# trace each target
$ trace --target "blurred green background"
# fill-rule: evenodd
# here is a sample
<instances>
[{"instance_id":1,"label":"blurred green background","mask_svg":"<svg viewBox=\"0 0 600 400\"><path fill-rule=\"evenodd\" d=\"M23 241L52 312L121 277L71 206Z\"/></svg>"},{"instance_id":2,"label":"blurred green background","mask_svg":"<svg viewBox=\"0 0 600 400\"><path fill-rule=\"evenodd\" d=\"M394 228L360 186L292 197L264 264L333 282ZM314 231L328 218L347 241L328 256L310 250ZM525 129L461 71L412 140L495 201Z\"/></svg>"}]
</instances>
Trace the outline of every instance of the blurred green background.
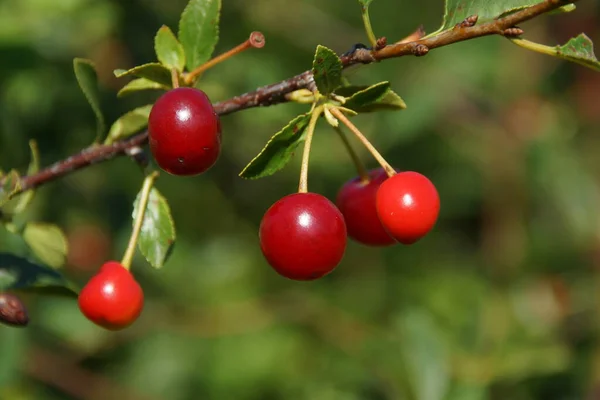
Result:
<instances>
[{"instance_id":1,"label":"blurred green background","mask_svg":"<svg viewBox=\"0 0 600 400\"><path fill-rule=\"evenodd\" d=\"M347 71L350 80L361 85L388 79L409 106L404 112L357 116L355 122L398 169L422 171L437 185L443 204L437 228L417 245L375 249L350 243L343 263L325 279L309 283L292 282L276 275L261 257L257 232L261 217L273 202L297 189L300 156L280 173L258 181L244 181L236 175L273 133L307 107L293 104L244 111L223 118L224 151L217 166L202 176L187 179L163 174L157 185L170 202L179 237L172 258L162 270L154 270L139 256L133 268L146 292L146 308L137 323L127 330L110 334L81 317L75 300L23 295L32 319L26 330L0 326L0 400L57 399L209 399L364 400L600 399L600 96L600 74L579 66L523 50L498 37L488 37L439 49L422 58L407 57ZM186 0L0 0L0 167L25 169L29 160L28 139L38 140L44 166L88 146L94 137L95 121L72 73L72 58L89 57L98 64L104 110L110 122L129 109L152 102L159 93L139 94L116 100L115 94L125 82L114 79L112 70L155 60L152 37L163 23L175 29ZM349 0L223 0L219 54L244 40L253 29L266 33L267 47L249 51L205 73L201 86L215 102L286 78L309 68L317 43L341 52L365 40L357 2ZM71 247L65 273L82 284L106 259L120 259L131 228L131 204L144 177L132 161L124 157L80 171L40 189L27 217L59 224L67 232ZM443 1L377 0L370 9L376 33L397 41L422 24L429 33L441 23ZM335 133L321 123L314 142L308 187L333 199L342 183L356 174ZM600 43L600 1L582 0L572 14L543 17L523 25L527 38L552 45L563 42L583 31ZM1 232L0 251L21 251L5 232ZM375 167L368 153L361 151L364 161Z\"/></svg>"}]
</instances>

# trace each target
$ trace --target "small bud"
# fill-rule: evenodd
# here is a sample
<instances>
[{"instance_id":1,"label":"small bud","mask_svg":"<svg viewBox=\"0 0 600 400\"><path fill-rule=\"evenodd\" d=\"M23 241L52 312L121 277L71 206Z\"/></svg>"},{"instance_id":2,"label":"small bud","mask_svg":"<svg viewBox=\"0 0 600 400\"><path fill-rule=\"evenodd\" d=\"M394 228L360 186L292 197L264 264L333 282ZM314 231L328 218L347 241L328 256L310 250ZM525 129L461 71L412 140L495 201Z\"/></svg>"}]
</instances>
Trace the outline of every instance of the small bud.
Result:
<instances>
[{"instance_id":1,"label":"small bud","mask_svg":"<svg viewBox=\"0 0 600 400\"><path fill-rule=\"evenodd\" d=\"M29 321L27 310L21 300L17 296L3 292L0 296L0 322L10 326L21 327L27 326Z\"/></svg>"},{"instance_id":2,"label":"small bud","mask_svg":"<svg viewBox=\"0 0 600 400\"><path fill-rule=\"evenodd\" d=\"M464 19L464 20L455 26L458 28L467 28L472 27L476 24L478 20L478 16L477 15L473 15Z\"/></svg>"},{"instance_id":3,"label":"small bud","mask_svg":"<svg viewBox=\"0 0 600 400\"><path fill-rule=\"evenodd\" d=\"M378 38L376 42L375 49L377 51L383 49L387 44L387 38L385 37L380 37L382 38Z\"/></svg>"},{"instance_id":4,"label":"small bud","mask_svg":"<svg viewBox=\"0 0 600 400\"><path fill-rule=\"evenodd\" d=\"M413 49L413 54L418 57L428 54L429 50L429 48L425 45L421 44L417 44Z\"/></svg>"},{"instance_id":5,"label":"small bud","mask_svg":"<svg viewBox=\"0 0 600 400\"><path fill-rule=\"evenodd\" d=\"M521 35L524 33L523 29L522 29L518 27L512 27L507 29L506 28L503 32L503 35L507 37L516 37Z\"/></svg>"}]
</instances>

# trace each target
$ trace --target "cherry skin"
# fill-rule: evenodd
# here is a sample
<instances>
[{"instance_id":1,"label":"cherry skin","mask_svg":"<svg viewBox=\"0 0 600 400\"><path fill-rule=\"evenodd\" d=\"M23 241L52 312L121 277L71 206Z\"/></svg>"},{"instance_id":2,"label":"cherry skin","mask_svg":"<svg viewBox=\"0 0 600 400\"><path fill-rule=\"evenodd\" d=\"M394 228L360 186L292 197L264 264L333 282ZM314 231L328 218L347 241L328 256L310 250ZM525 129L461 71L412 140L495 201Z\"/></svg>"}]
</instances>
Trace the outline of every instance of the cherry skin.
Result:
<instances>
[{"instance_id":1,"label":"cherry skin","mask_svg":"<svg viewBox=\"0 0 600 400\"><path fill-rule=\"evenodd\" d=\"M193 88L182 87L171 90L162 95L154 104L150 112L148 127L150 149L158 165L164 170L173 175L196 175L204 172L214 165L220 155L221 141L221 127L219 117L214 110L208 97L203 91Z\"/></svg>"},{"instance_id":2,"label":"cherry skin","mask_svg":"<svg viewBox=\"0 0 600 400\"><path fill-rule=\"evenodd\" d=\"M333 271L343 258L347 242L346 226L342 214L332 202L324 196L314 193L295 193L284 197L270 207L265 214L260 225L259 234L261 249L265 258L277 273L292 280L308 281L318 279Z\"/></svg>"},{"instance_id":3,"label":"cherry skin","mask_svg":"<svg viewBox=\"0 0 600 400\"><path fill-rule=\"evenodd\" d=\"M408 171L398 173L384 181L379 188L376 197L376 205L377 213L382 224L389 234L399 242L405 244L413 244L428 233L436 223L440 208L440 201L438 193L432 182L425 176L416 172Z\"/></svg>"},{"instance_id":4,"label":"cherry skin","mask_svg":"<svg viewBox=\"0 0 600 400\"><path fill-rule=\"evenodd\" d=\"M78 302L80 310L89 320L100 326L110 330L120 330L132 324L140 316L144 303L144 297L142 289L131 273L116 261L109 261L103 265L97 274L93 276L80 292Z\"/></svg>"},{"instance_id":5,"label":"cherry skin","mask_svg":"<svg viewBox=\"0 0 600 400\"><path fill-rule=\"evenodd\" d=\"M376 195L380 186L388 177L384 169L381 168L368 171L369 178L369 182L364 182L360 177L356 177L346 182L342 187L338 193L336 204L344 216L347 227L348 236L360 243L371 246L388 246L397 243L396 240L389 235L381 223L377 214L376 203Z\"/></svg>"}]
</instances>

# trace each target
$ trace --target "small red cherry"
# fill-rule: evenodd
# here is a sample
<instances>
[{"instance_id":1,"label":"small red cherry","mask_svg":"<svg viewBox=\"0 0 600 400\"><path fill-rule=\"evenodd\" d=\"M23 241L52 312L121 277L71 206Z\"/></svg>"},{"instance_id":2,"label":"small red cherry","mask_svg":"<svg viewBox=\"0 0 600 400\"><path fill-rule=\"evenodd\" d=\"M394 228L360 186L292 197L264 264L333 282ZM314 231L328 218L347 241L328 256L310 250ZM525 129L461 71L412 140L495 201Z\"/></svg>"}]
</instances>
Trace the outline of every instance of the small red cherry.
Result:
<instances>
[{"instance_id":1,"label":"small red cherry","mask_svg":"<svg viewBox=\"0 0 600 400\"><path fill-rule=\"evenodd\" d=\"M120 330L130 325L140 316L144 303L144 297L142 289L131 273L117 261L109 261L102 266L97 274L93 276L80 292L78 302L81 312L91 321L100 326L110 330Z\"/></svg>"},{"instance_id":2,"label":"small red cherry","mask_svg":"<svg viewBox=\"0 0 600 400\"><path fill-rule=\"evenodd\" d=\"M416 172L407 171L398 173L384 181L381 185L376 196L376 205L377 213L382 224L391 236L401 243L406 244L414 243L427 234L434 226L438 218L440 207L440 201L438 193L432 182L425 176Z\"/></svg>"},{"instance_id":3,"label":"small red cherry","mask_svg":"<svg viewBox=\"0 0 600 400\"><path fill-rule=\"evenodd\" d=\"M265 214L261 222L259 233L261 248L264 256L277 273L290 279L306 281L317 279L333 271L343 258L347 242L346 226L342 214L333 203L324 196L314 193L295 193L284 197L271 206Z\"/></svg>"},{"instance_id":4,"label":"small red cherry","mask_svg":"<svg viewBox=\"0 0 600 400\"><path fill-rule=\"evenodd\" d=\"M158 165L164 170L174 175L195 175L204 172L214 165L220 155L221 139L221 127L219 117L216 113L207 95L199 89L183 87L171 90L162 95L154 104L150 113L148 127L150 149Z\"/></svg>"},{"instance_id":5,"label":"small red cherry","mask_svg":"<svg viewBox=\"0 0 600 400\"><path fill-rule=\"evenodd\" d=\"M362 244L373 246L387 246L397 243L386 231L382 225L377 214L376 203L376 195L380 186L388 177L384 169L380 168L369 171L369 181L365 182L360 177L356 177L346 182L342 187L338 193L336 204L344 216L349 237Z\"/></svg>"}]
</instances>

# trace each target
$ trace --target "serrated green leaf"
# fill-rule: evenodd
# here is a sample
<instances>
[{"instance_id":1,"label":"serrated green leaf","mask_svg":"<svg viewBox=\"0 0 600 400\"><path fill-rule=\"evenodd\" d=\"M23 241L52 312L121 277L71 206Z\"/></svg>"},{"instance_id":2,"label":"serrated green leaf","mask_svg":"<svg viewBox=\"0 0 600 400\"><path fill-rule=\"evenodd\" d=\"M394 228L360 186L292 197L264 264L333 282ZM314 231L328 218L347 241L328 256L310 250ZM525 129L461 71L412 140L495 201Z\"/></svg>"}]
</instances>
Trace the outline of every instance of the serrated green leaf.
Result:
<instances>
[{"instance_id":1,"label":"serrated green leaf","mask_svg":"<svg viewBox=\"0 0 600 400\"><path fill-rule=\"evenodd\" d=\"M298 145L305 140L304 132L309 123L311 116L310 112L296 117L280 131L273 136L259 154L241 171L240 176L247 179L256 179L271 175L283 168L289 161Z\"/></svg>"},{"instance_id":2,"label":"serrated green leaf","mask_svg":"<svg viewBox=\"0 0 600 400\"><path fill-rule=\"evenodd\" d=\"M143 78L139 78L131 81L124 86L120 90L117 94L117 97L122 97L129 94L140 91L149 90L169 90L170 86L156 82Z\"/></svg>"},{"instance_id":3,"label":"serrated green leaf","mask_svg":"<svg viewBox=\"0 0 600 400\"><path fill-rule=\"evenodd\" d=\"M39 152L37 144L34 140L30 140L29 144L31 153L31 158L30 163L28 167L27 174L30 175L34 174L38 172L40 167L39 156ZM22 194L18 202L13 211L14 214L18 214L22 213L26 209L33 199L35 194L35 190L31 189Z\"/></svg>"},{"instance_id":4,"label":"serrated green leaf","mask_svg":"<svg viewBox=\"0 0 600 400\"><path fill-rule=\"evenodd\" d=\"M75 58L73 62L74 72L78 83L93 111L96 117L97 125L96 142L100 139L104 133L105 127L104 117L101 110L99 96L100 98L97 75L94 63L88 59Z\"/></svg>"},{"instance_id":5,"label":"serrated green leaf","mask_svg":"<svg viewBox=\"0 0 600 400\"><path fill-rule=\"evenodd\" d=\"M406 104L402 98L389 88L389 82L381 82L371 86L345 86L336 90L336 94L349 98L343 106L360 113L382 111L390 110L392 111L406 109ZM387 90L383 90L387 85Z\"/></svg>"},{"instance_id":6,"label":"serrated green leaf","mask_svg":"<svg viewBox=\"0 0 600 400\"><path fill-rule=\"evenodd\" d=\"M478 16L478 24L492 20L498 17L506 15L534 5L541 1L529 0L445 0L445 11L442 26L437 30L426 37L433 36L443 31L451 29L466 18L474 15ZM564 11L569 11L568 6Z\"/></svg>"},{"instance_id":7,"label":"serrated green leaf","mask_svg":"<svg viewBox=\"0 0 600 400\"><path fill-rule=\"evenodd\" d=\"M594 53L593 43L588 36L582 33L576 37L569 40L565 45L549 46L543 45L519 38L511 39L513 43L518 45L523 48L563 59L576 63L600 72L600 63Z\"/></svg>"},{"instance_id":8,"label":"serrated green leaf","mask_svg":"<svg viewBox=\"0 0 600 400\"><path fill-rule=\"evenodd\" d=\"M68 243L66 238L61 229L55 225L44 223L27 223L24 228L22 236L25 241L37 258L45 264L53 268L58 268L64 265L68 249Z\"/></svg>"},{"instance_id":9,"label":"serrated green leaf","mask_svg":"<svg viewBox=\"0 0 600 400\"><path fill-rule=\"evenodd\" d=\"M121 139L128 137L146 127L148 123L148 120L152 105L146 105L134 109L121 116L121 117L114 122L110 129L105 143L108 144Z\"/></svg>"},{"instance_id":10,"label":"serrated green leaf","mask_svg":"<svg viewBox=\"0 0 600 400\"><path fill-rule=\"evenodd\" d=\"M39 265L21 257L7 253L0 253L0 291L11 290L25 291L38 293L60 295L65 295L76 298L79 290L75 284L67 279L57 271L45 266Z\"/></svg>"},{"instance_id":11,"label":"serrated green leaf","mask_svg":"<svg viewBox=\"0 0 600 400\"><path fill-rule=\"evenodd\" d=\"M139 78L143 78L170 87L172 86L171 70L159 63L147 63L127 70L119 69L115 70L114 73L117 78L128 76L135 76Z\"/></svg>"},{"instance_id":12,"label":"serrated green leaf","mask_svg":"<svg viewBox=\"0 0 600 400\"><path fill-rule=\"evenodd\" d=\"M345 107L355 110L362 107L370 105L377 102L385 96L390 89L390 82L381 82L365 88L354 93L348 98L344 104Z\"/></svg>"},{"instance_id":13,"label":"serrated green leaf","mask_svg":"<svg viewBox=\"0 0 600 400\"><path fill-rule=\"evenodd\" d=\"M183 47L175 35L168 26L163 25L158 31L155 37L155 50L158 60L164 65L169 68L174 68L181 72L185 66L185 55Z\"/></svg>"},{"instance_id":14,"label":"serrated green leaf","mask_svg":"<svg viewBox=\"0 0 600 400\"><path fill-rule=\"evenodd\" d=\"M312 72L313 74L315 83L320 93L324 95L329 94L342 85L342 72L343 66L341 61L337 54L330 49L322 45L318 45L314 56Z\"/></svg>"},{"instance_id":15,"label":"serrated green leaf","mask_svg":"<svg viewBox=\"0 0 600 400\"><path fill-rule=\"evenodd\" d=\"M149 195L148 204L145 212L138 243L140 251L151 265L156 268L161 268L167 260L172 250L176 236L175 229L169 206L167 201L156 188L152 188ZM134 202L133 219L137 215L140 196L140 193Z\"/></svg>"},{"instance_id":16,"label":"serrated green leaf","mask_svg":"<svg viewBox=\"0 0 600 400\"><path fill-rule=\"evenodd\" d=\"M179 30L178 37L184 49L187 69L190 71L209 60L218 41L219 33L219 24L221 5L221 0L190 0L188 4L182 13L179 24Z\"/></svg>"}]
</instances>

